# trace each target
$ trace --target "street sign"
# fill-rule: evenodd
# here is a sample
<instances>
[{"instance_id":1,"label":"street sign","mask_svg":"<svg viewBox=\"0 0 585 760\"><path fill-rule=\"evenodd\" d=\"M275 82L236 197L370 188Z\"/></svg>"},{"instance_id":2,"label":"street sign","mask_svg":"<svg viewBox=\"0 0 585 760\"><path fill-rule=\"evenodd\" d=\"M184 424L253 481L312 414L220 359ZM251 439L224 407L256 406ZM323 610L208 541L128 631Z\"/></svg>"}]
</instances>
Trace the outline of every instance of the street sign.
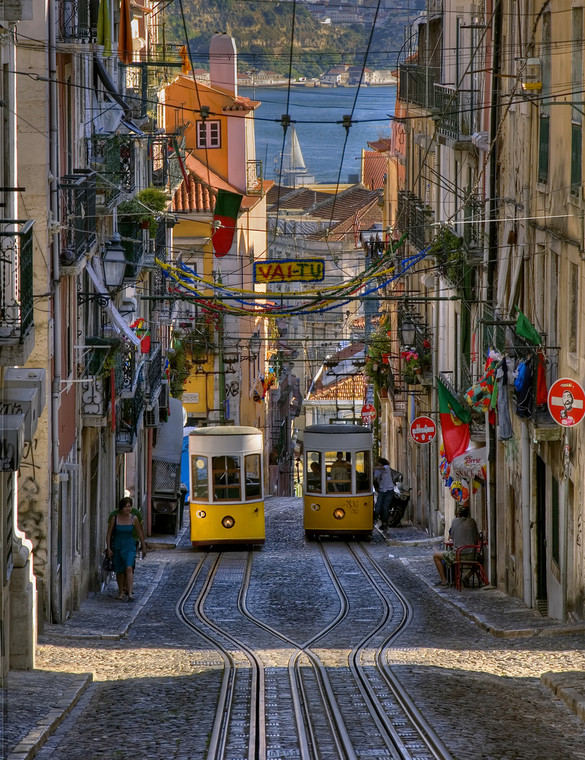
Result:
<instances>
[{"instance_id":1,"label":"street sign","mask_svg":"<svg viewBox=\"0 0 585 760\"><path fill-rule=\"evenodd\" d=\"M574 426L581 422L585 414L585 392L580 384L576 381L569 378L560 378L551 387L548 394L548 408L551 415L557 424L564 426Z\"/></svg>"},{"instance_id":2,"label":"street sign","mask_svg":"<svg viewBox=\"0 0 585 760\"><path fill-rule=\"evenodd\" d=\"M411 424L410 429L411 437L416 443L423 444L429 443L436 437L436 424L429 416L418 416Z\"/></svg>"},{"instance_id":3,"label":"street sign","mask_svg":"<svg viewBox=\"0 0 585 760\"><path fill-rule=\"evenodd\" d=\"M361 414L362 420L365 425L369 425L375 420L377 415L375 408L372 404L366 404L362 407Z\"/></svg>"}]
</instances>

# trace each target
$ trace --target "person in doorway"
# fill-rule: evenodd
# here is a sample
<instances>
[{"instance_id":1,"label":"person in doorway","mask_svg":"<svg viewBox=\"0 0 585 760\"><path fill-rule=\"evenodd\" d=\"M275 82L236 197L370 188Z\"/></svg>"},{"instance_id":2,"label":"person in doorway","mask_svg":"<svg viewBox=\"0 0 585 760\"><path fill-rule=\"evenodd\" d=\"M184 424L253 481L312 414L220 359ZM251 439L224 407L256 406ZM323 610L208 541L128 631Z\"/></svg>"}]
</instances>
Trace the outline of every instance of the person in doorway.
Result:
<instances>
[{"instance_id":1,"label":"person in doorway","mask_svg":"<svg viewBox=\"0 0 585 760\"><path fill-rule=\"evenodd\" d=\"M457 549L462 546L469 546L476 545L479 540L479 531L476 521L470 515L469 505L465 504L459 507L458 515L453 520L449 532L450 538L453 544L452 548L439 552L433 554L433 559L440 578L437 585L444 586L450 585L446 574L446 566L452 565L455 559ZM461 553L462 558L475 555L475 550L473 549L468 552ZM463 579L464 585L467 579Z\"/></svg>"},{"instance_id":2,"label":"person in doorway","mask_svg":"<svg viewBox=\"0 0 585 760\"><path fill-rule=\"evenodd\" d=\"M335 491L340 492L349 492L351 489L351 463L343 458L343 452L337 452L336 459L331 466L330 471L331 479Z\"/></svg>"},{"instance_id":3,"label":"person in doorway","mask_svg":"<svg viewBox=\"0 0 585 760\"><path fill-rule=\"evenodd\" d=\"M110 520L106 539L108 556L113 557L117 583L119 592L118 599L123 600L127 597L130 602L134 601L133 590L134 573L133 568L135 562L137 546L132 533L136 530L142 549L143 557L146 557L146 544L143 529L137 517L132 514L132 500L128 497L122 498L117 511Z\"/></svg>"},{"instance_id":4,"label":"person in doorway","mask_svg":"<svg viewBox=\"0 0 585 760\"><path fill-rule=\"evenodd\" d=\"M377 492L377 496L374 511L374 525L379 518L381 524L380 526L382 530L388 529L388 519L394 496L395 488L395 484L393 476L394 471L390 468L389 461L383 457L379 457L377 461L377 465L374 471L374 481Z\"/></svg>"}]
</instances>

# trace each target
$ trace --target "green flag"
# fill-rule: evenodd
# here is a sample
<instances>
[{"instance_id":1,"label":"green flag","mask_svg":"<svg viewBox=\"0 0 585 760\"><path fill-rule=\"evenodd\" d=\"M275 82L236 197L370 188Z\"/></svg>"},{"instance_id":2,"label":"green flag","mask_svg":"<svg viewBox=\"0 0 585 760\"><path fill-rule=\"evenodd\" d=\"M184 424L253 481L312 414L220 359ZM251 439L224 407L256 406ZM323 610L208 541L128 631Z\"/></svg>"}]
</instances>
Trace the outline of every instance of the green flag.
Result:
<instances>
[{"instance_id":1,"label":"green flag","mask_svg":"<svg viewBox=\"0 0 585 760\"><path fill-rule=\"evenodd\" d=\"M518 335L534 345L542 345L542 338L530 321L516 306L515 308L518 314L515 330L517 335Z\"/></svg>"}]
</instances>

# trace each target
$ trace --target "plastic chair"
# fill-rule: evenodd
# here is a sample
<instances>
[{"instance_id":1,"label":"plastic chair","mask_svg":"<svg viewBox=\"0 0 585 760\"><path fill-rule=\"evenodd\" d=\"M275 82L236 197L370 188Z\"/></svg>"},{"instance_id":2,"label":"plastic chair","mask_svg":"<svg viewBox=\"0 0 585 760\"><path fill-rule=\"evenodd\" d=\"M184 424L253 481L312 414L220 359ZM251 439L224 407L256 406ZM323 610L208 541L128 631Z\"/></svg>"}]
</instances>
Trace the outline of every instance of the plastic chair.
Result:
<instances>
[{"instance_id":1,"label":"plastic chair","mask_svg":"<svg viewBox=\"0 0 585 760\"><path fill-rule=\"evenodd\" d=\"M460 592L464 577L469 581L473 580L474 587L476 578L480 587L489 583L484 566L484 557L483 550L487 543L482 534L480 533L477 544L458 547L456 550L456 556L453 565L455 572L455 587Z\"/></svg>"}]
</instances>

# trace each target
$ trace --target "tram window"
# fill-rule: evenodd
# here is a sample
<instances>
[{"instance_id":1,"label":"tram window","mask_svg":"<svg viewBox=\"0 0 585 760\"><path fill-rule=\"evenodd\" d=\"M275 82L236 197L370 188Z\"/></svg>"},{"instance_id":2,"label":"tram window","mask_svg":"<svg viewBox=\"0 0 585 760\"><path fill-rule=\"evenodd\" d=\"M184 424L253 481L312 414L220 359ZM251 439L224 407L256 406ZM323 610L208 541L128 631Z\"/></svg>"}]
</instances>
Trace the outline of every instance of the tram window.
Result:
<instances>
[{"instance_id":1,"label":"tram window","mask_svg":"<svg viewBox=\"0 0 585 760\"><path fill-rule=\"evenodd\" d=\"M326 452L325 459L327 471L327 493L347 493L351 491L351 472L352 468L351 461L351 454L340 451L335 452Z\"/></svg>"},{"instance_id":2,"label":"tram window","mask_svg":"<svg viewBox=\"0 0 585 760\"><path fill-rule=\"evenodd\" d=\"M239 458L235 457L222 455L213 457L212 462L213 486L213 501L234 501L241 499L240 490L240 465Z\"/></svg>"},{"instance_id":3,"label":"tram window","mask_svg":"<svg viewBox=\"0 0 585 760\"><path fill-rule=\"evenodd\" d=\"M246 500L261 499L261 481L260 458L260 454L245 455L245 490Z\"/></svg>"},{"instance_id":4,"label":"tram window","mask_svg":"<svg viewBox=\"0 0 585 760\"><path fill-rule=\"evenodd\" d=\"M307 452L307 480L306 491L310 493L322 493L321 470L321 454L318 452Z\"/></svg>"},{"instance_id":5,"label":"tram window","mask_svg":"<svg viewBox=\"0 0 585 760\"><path fill-rule=\"evenodd\" d=\"M370 493L372 490L370 459L370 455L369 451L361 451L355 453L356 486L356 493Z\"/></svg>"},{"instance_id":6,"label":"tram window","mask_svg":"<svg viewBox=\"0 0 585 760\"><path fill-rule=\"evenodd\" d=\"M191 475L192 493L193 500L208 500L209 493L208 490L208 458L204 456L192 456L192 471Z\"/></svg>"}]
</instances>

